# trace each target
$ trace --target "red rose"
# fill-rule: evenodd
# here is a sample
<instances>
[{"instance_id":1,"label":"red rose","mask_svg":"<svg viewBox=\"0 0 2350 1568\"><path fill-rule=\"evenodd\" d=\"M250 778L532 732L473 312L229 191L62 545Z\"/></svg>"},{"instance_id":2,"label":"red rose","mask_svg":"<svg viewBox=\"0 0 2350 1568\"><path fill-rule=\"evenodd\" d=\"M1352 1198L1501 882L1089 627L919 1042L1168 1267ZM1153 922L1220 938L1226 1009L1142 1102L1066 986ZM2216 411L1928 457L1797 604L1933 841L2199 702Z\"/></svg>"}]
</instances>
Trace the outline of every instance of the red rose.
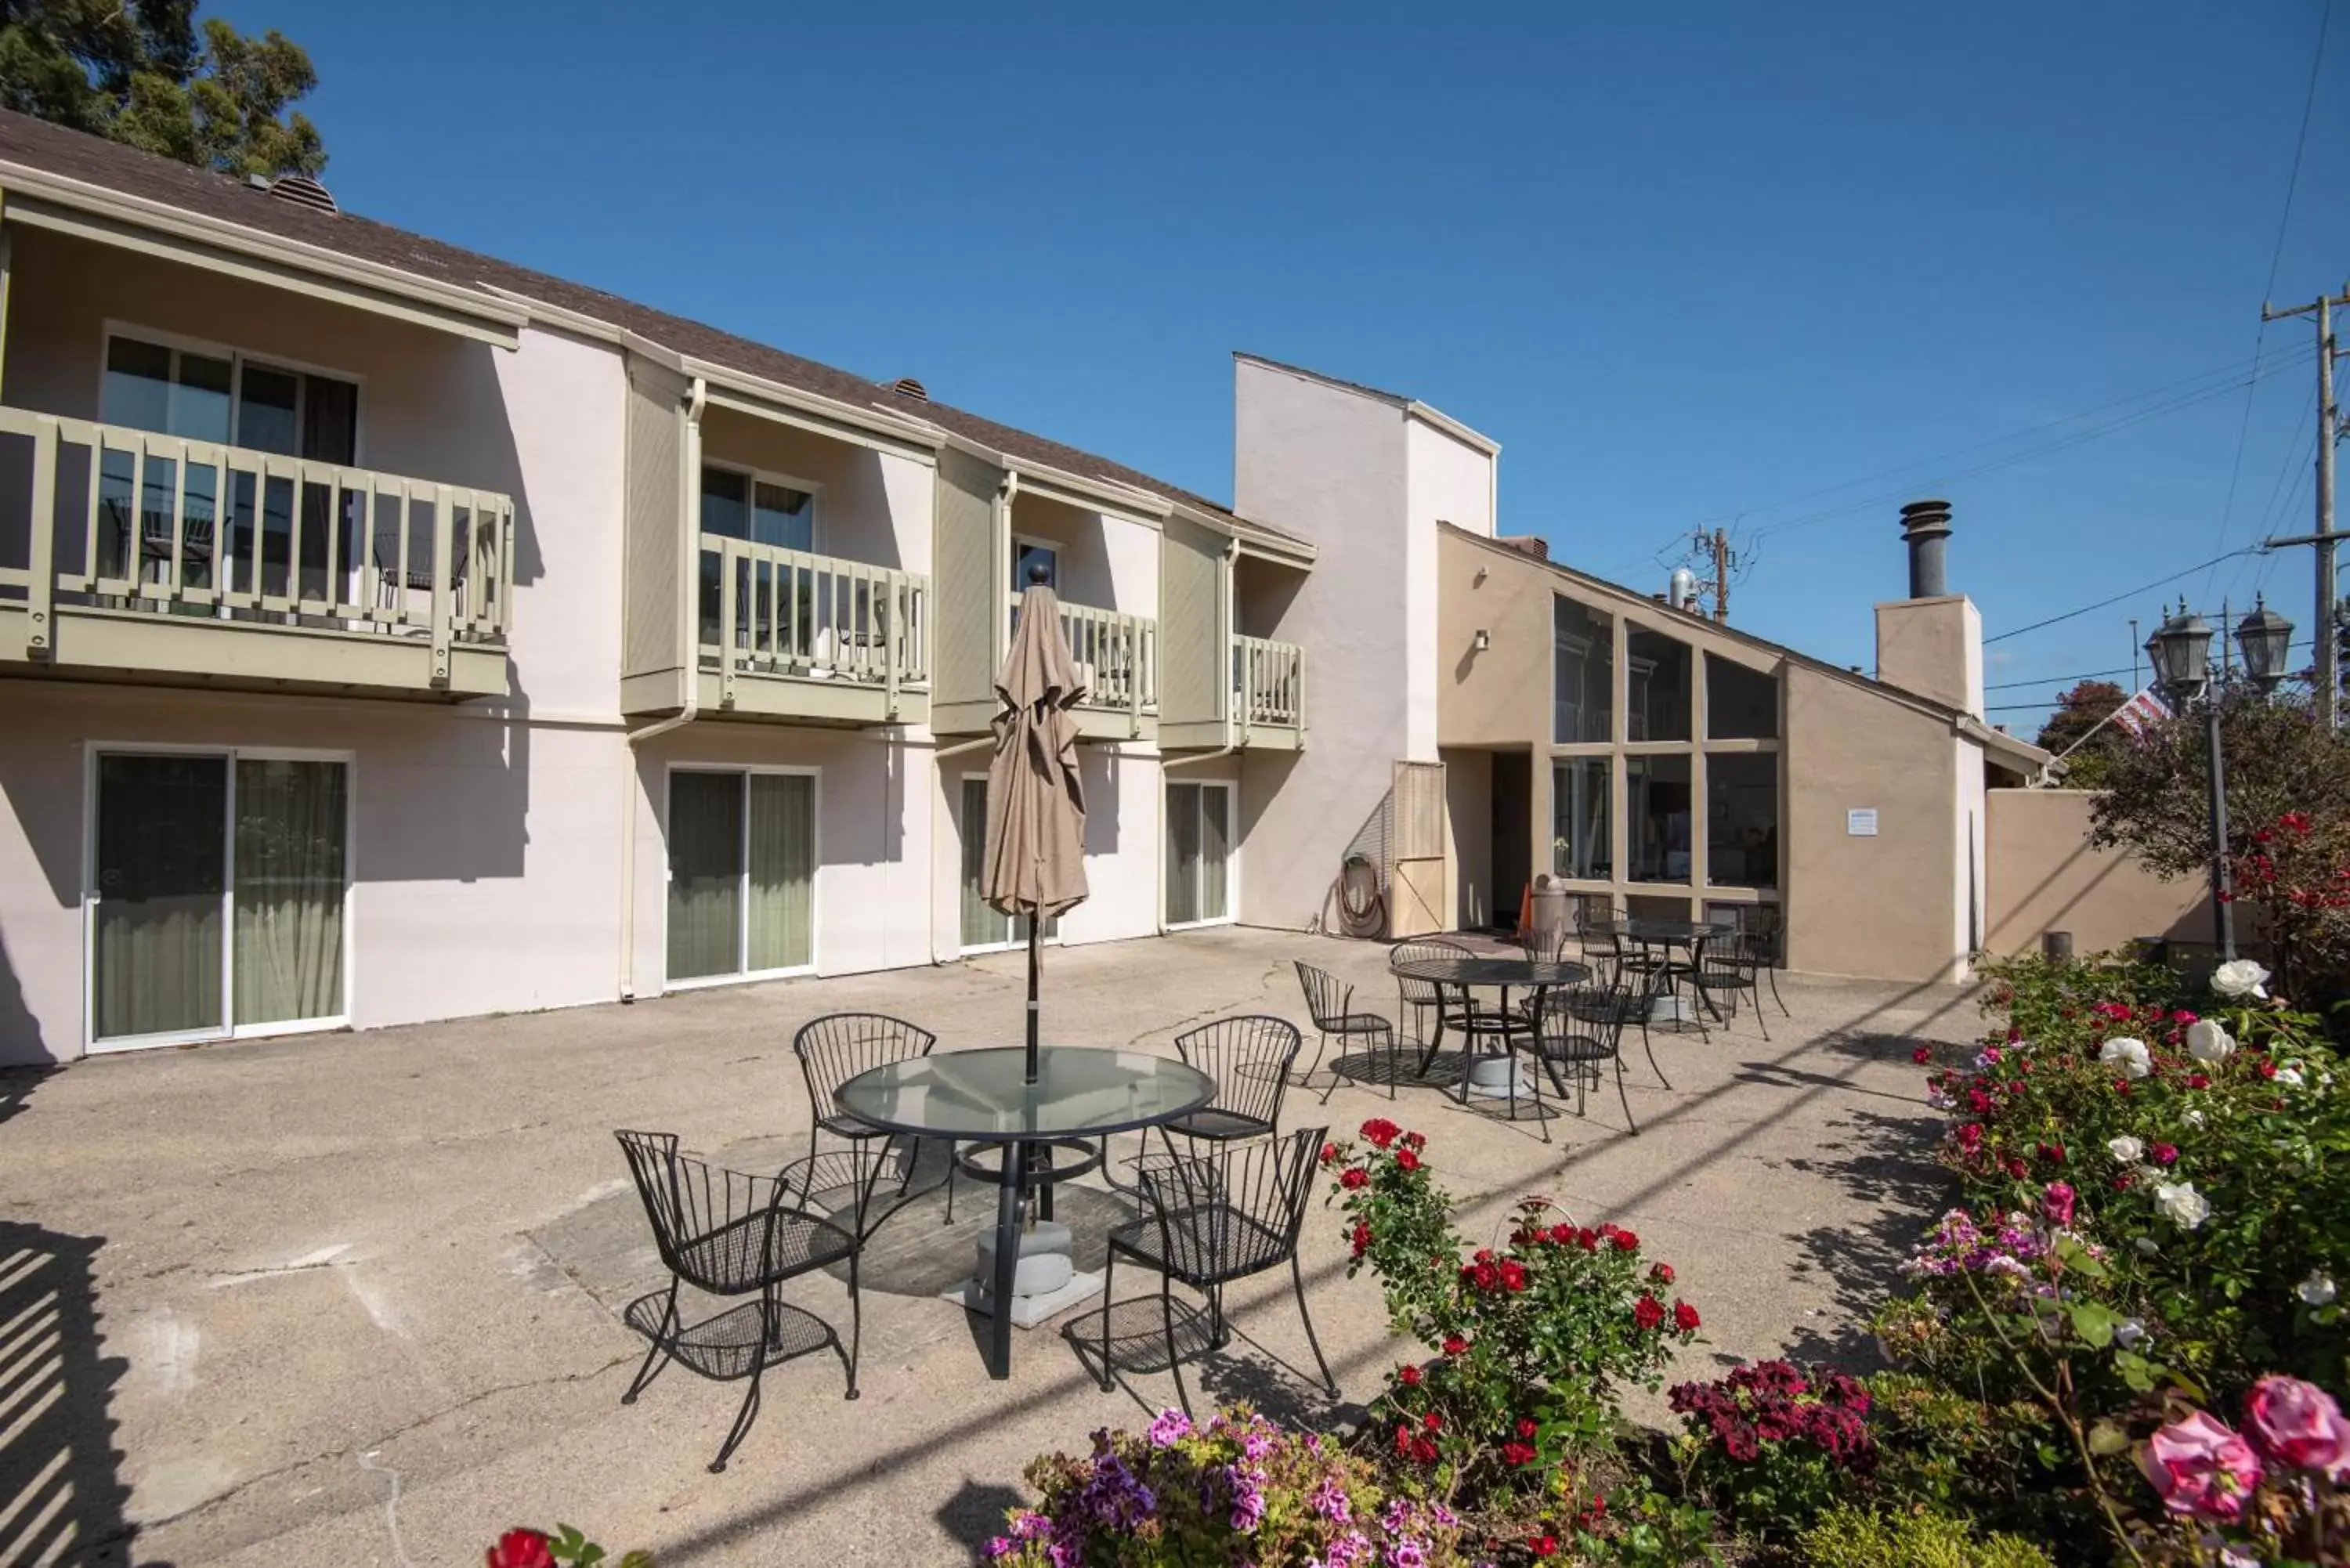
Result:
<instances>
[{"instance_id":1,"label":"red rose","mask_svg":"<svg viewBox=\"0 0 2350 1568\"><path fill-rule=\"evenodd\" d=\"M1338 1157L1338 1151L1335 1143L1326 1142L1322 1146L1319 1155L1320 1162L1326 1166L1335 1162Z\"/></svg>"},{"instance_id":2,"label":"red rose","mask_svg":"<svg viewBox=\"0 0 2350 1568\"><path fill-rule=\"evenodd\" d=\"M1636 1324L1644 1331L1653 1331L1660 1325L1665 1314L1665 1309L1653 1296L1645 1294L1637 1303L1634 1311Z\"/></svg>"},{"instance_id":3,"label":"red rose","mask_svg":"<svg viewBox=\"0 0 2350 1568\"><path fill-rule=\"evenodd\" d=\"M1501 1281L1501 1272L1492 1263L1478 1263L1471 1266L1471 1272L1477 1288L1482 1291L1492 1291Z\"/></svg>"},{"instance_id":4,"label":"red rose","mask_svg":"<svg viewBox=\"0 0 2350 1568\"><path fill-rule=\"evenodd\" d=\"M1421 1162L1416 1154L1409 1147L1399 1149L1395 1158L1398 1168L1407 1172L1418 1169Z\"/></svg>"},{"instance_id":5,"label":"red rose","mask_svg":"<svg viewBox=\"0 0 2350 1568\"><path fill-rule=\"evenodd\" d=\"M1357 1189L1366 1185L1368 1179L1368 1173L1361 1167L1350 1168L1343 1172L1340 1180L1342 1187L1348 1189Z\"/></svg>"},{"instance_id":6,"label":"red rose","mask_svg":"<svg viewBox=\"0 0 2350 1568\"><path fill-rule=\"evenodd\" d=\"M1555 1243L1564 1244L1573 1241L1575 1233L1574 1226L1563 1223L1552 1225L1548 1232L1549 1240Z\"/></svg>"},{"instance_id":7,"label":"red rose","mask_svg":"<svg viewBox=\"0 0 2350 1568\"><path fill-rule=\"evenodd\" d=\"M1650 1272L1650 1278L1659 1283L1669 1285L1675 1281L1675 1272L1668 1263L1659 1262L1654 1265Z\"/></svg>"},{"instance_id":8,"label":"red rose","mask_svg":"<svg viewBox=\"0 0 2350 1568\"><path fill-rule=\"evenodd\" d=\"M548 1536L537 1531L525 1528L516 1528L506 1531L485 1554L485 1568L556 1568Z\"/></svg>"},{"instance_id":9,"label":"red rose","mask_svg":"<svg viewBox=\"0 0 2350 1568\"><path fill-rule=\"evenodd\" d=\"M2186 1081L2189 1088L2199 1090L2208 1088L2211 1080L2205 1075L2197 1073L2189 1075Z\"/></svg>"},{"instance_id":10,"label":"red rose","mask_svg":"<svg viewBox=\"0 0 2350 1568\"><path fill-rule=\"evenodd\" d=\"M1676 1301L1672 1310L1677 1327L1683 1333L1694 1333L1700 1325L1700 1318L1696 1309L1684 1301Z\"/></svg>"},{"instance_id":11,"label":"red rose","mask_svg":"<svg viewBox=\"0 0 2350 1568\"><path fill-rule=\"evenodd\" d=\"M1430 1433L1440 1431L1442 1427L1442 1418L1437 1411L1430 1410L1423 1414L1421 1424L1424 1430Z\"/></svg>"},{"instance_id":12,"label":"red rose","mask_svg":"<svg viewBox=\"0 0 2350 1568\"><path fill-rule=\"evenodd\" d=\"M1424 1135L1416 1131L1404 1133L1401 1140L1405 1147L1415 1151L1424 1148L1427 1140Z\"/></svg>"},{"instance_id":13,"label":"red rose","mask_svg":"<svg viewBox=\"0 0 2350 1568\"><path fill-rule=\"evenodd\" d=\"M2176 1162L2180 1153L2175 1145L2158 1142L2151 1146L2148 1151L2150 1159L2158 1166L2168 1166Z\"/></svg>"},{"instance_id":14,"label":"red rose","mask_svg":"<svg viewBox=\"0 0 2350 1568\"><path fill-rule=\"evenodd\" d=\"M1447 1356L1457 1357L1465 1354L1469 1347L1468 1342L1462 1337L1457 1334L1446 1336L1442 1344L1442 1351Z\"/></svg>"},{"instance_id":15,"label":"red rose","mask_svg":"<svg viewBox=\"0 0 2350 1568\"><path fill-rule=\"evenodd\" d=\"M1575 1232L1575 1242L1586 1251L1596 1251L1597 1240L1597 1233L1587 1228L1582 1228Z\"/></svg>"},{"instance_id":16,"label":"red rose","mask_svg":"<svg viewBox=\"0 0 2350 1568\"><path fill-rule=\"evenodd\" d=\"M1929 1047L1920 1045L1912 1052L1913 1062L1918 1064L1928 1064L1932 1059L1932 1053Z\"/></svg>"},{"instance_id":17,"label":"red rose","mask_svg":"<svg viewBox=\"0 0 2350 1568\"><path fill-rule=\"evenodd\" d=\"M1507 1463L1514 1467L1525 1465L1536 1458L1536 1450L1523 1443L1512 1441L1504 1444L1502 1449L1502 1456Z\"/></svg>"},{"instance_id":18,"label":"red rose","mask_svg":"<svg viewBox=\"0 0 2350 1568\"><path fill-rule=\"evenodd\" d=\"M1637 1250L1639 1244L1638 1235L1631 1231L1619 1229L1613 1234L1612 1241L1617 1251L1627 1251Z\"/></svg>"},{"instance_id":19,"label":"red rose","mask_svg":"<svg viewBox=\"0 0 2350 1568\"><path fill-rule=\"evenodd\" d=\"M1535 1437L1538 1430L1538 1425L1533 1418L1521 1417L1516 1423L1516 1431L1519 1438L1530 1440Z\"/></svg>"},{"instance_id":20,"label":"red rose","mask_svg":"<svg viewBox=\"0 0 2350 1568\"><path fill-rule=\"evenodd\" d=\"M1412 1443L1412 1458L1419 1462L1424 1464L1433 1463L1437 1458L1437 1450L1434 1444L1425 1438L1414 1439Z\"/></svg>"},{"instance_id":21,"label":"red rose","mask_svg":"<svg viewBox=\"0 0 2350 1568\"><path fill-rule=\"evenodd\" d=\"M1395 1432L1395 1447L1399 1457L1410 1457L1415 1441L1409 1423L1399 1423Z\"/></svg>"},{"instance_id":22,"label":"red rose","mask_svg":"<svg viewBox=\"0 0 2350 1568\"><path fill-rule=\"evenodd\" d=\"M1391 1121L1381 1117L1371 1119L1363 1124L1360 1129L1361 1136L1377 1147L1386 1149L1400 1133L1400 1128Z\"/></svg>"},{"instance_id":23,"label":"red rose","mask_svg":"<svg viewBox=\"0 0 2350 1568\"><path fill-rule=\"evenodd\" d=\"M1523 1291L1527 1282L1525 1271L1523 1265L1513 1261L1505 1261L1500 1267L1500 1277L1503 1287L1511 1292Z\"/></svg>"},{"instance_id":24,"label":"red rose","mask_svg":"<svg viewBox=\"0 0 2350 1568\"><path fill-rule=\"evenodd\" d=\"M1350 1239L1354 1257L1360 1258L1367 1251L1372 1240L1372 1231L1367 1222L1358 1221L1354 1228Z\"/></svg>"},{"instance_id":25,"label":"red rose","mask_svg":"<svg viewBox=\"0 0 2350 1568\"><path fill-rule=\"evenodd\" d=\"M1531 1538L1527 1547L1534 1556L1539 1559L1546 1559L1555 1554L1558 1549L1558 1543L1555 1536L1544 1534Z\"/></svg>"},{"instance_id":26,"label":"red rose","mask_svg":"<svg viewBox=\"0 0 2350 1568\"><path fill-rule=\"evenodd\" d=\"M1406 1365L1399 1368L1399 1381L1406 1386L1417 1386L1421 1383L1423 1376L1421 1369L1417 1365Z\"/></svg>"}]
</instances>

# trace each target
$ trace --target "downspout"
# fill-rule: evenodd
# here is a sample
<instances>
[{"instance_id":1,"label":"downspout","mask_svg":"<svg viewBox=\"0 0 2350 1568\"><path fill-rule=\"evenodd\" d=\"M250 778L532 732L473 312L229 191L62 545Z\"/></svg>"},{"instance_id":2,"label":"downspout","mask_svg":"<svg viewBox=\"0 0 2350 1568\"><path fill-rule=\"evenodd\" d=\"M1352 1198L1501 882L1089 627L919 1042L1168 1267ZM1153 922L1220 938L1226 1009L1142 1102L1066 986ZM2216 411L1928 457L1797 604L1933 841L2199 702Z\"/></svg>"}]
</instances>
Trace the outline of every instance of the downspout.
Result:
<instances>
[{"instance_id":1,"label":"downspout","mask_svg":"<svg viewBox=\"0 0 2350 1568\"><path fill-rule=\"evenodd\" d=\"M699 680L695 596L698 580L701 423L707 401L707 379L697 376L691 382L685 407L685 426L681 446L678 648L682 690L680 712L627 733L621 794L621 926L619 950L619 996L624 1004L635 1001L633 969L635 873L634 838L637 760L639 744L693 722L698 717Z\"/></svg>"}]
</instances>

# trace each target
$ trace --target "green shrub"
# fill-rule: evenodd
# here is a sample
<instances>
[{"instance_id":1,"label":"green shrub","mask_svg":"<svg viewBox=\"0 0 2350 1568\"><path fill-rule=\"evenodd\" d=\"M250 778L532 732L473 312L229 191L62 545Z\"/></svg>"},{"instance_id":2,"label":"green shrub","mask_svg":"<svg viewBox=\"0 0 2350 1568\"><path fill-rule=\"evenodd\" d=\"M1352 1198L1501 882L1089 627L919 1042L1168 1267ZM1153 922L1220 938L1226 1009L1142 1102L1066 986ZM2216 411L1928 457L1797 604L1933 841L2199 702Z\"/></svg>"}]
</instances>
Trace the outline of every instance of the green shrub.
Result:
<instances>
[{"instance_id":1,"label":"green shrub","mask_svg":"<svg viewBox=\"0 0 2350 1568\"><path fill-rule=\"evenodd\" d=\"M2053 1568L2052 1560L2038 1547L2020 1536L1998 1534L1978 1539L1965 1521L1931 1513L1895 1514L1840 1506L1826 1512L1799 1540L1800 1561L1815 1568Z\"/></svg>"}]
</instances>

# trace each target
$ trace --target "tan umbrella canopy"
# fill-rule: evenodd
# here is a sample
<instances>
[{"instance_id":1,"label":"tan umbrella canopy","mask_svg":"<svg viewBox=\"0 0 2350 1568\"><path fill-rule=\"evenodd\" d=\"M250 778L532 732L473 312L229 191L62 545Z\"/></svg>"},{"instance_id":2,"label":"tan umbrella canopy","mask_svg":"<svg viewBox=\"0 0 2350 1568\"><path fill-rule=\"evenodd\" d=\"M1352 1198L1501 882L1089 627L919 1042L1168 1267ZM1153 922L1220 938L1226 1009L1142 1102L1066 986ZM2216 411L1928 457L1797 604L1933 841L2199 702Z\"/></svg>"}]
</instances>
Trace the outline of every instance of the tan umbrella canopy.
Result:
<instances>
[{"instance_id":1,"label":"tan umbrella canopy","mask_svg":"<svg viewBox=\"0 0 2350 1568\"><path fill-rule=\"evenodd\" d=\"M1000 710L993 722L995 746L989 771L985 855L981 894L1001 914L1028 918L1027 1077L1033 1083L1037 1072L1038 929L1043 920L1076 905L1088 896L1082 855L1086 810L1076 759L1077 722L1067 710L1085 694L1060 626L1056 597L1049 587L1036 582L1024 590L1007 659L996 682Z\"/></svg>"}]
</instances>

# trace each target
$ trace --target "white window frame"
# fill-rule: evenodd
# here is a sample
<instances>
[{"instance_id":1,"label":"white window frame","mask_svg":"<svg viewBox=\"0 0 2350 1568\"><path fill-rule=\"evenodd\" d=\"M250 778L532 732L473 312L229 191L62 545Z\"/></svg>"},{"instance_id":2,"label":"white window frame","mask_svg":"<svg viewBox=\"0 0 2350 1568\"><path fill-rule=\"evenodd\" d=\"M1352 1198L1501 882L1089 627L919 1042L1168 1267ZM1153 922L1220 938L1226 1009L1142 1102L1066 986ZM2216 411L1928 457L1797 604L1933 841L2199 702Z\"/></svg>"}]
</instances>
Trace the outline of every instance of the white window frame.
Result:
<instances>
[{"instance_id":1,"label":"white window frame","mask_svg":"<svg viewBox=\"0 0 2350 1568\"><path fill-rule=\"evenodd\" d=\"M359 779L356 753L348 750L192 743L166 743L92 740L83 743L81 906L83 1003L82 1044L86 1054L109 1054L215 1041L297 1035L349 1028L357 979L356 856ZM222 992L223 1025L217 1028L100 1038L96 1033L98 788L99 758L104 754L221 757L226 768L223 883ZM346 805L340 1011L332 1016L240 1025L234 1024L234 833L236 818L236 763L245 760L338 763L345 769Z\"/></svg>"},{"instance_id":2,"label":"white window frame","mask_svg":"<svg viewBox=\"0 0 2350 1568\"><path fill-rule=\"evenodd\" d=\"M1162 776L1162 807L1160 855L1162 867L1171 845L1172 822L1171 795L1176 787L1216 788L1227 793L1226 914L1176 923L1167 919L1172 887L1162 877L1160 918L1170 931L1236 924L1241 891L1238 782L1213 778L1166 778Z\"/></svg>"},{"instance_id":3,"label":"white window frame","mask_svg":"<svg viewBox=\"0 0 2350 1568\"><path fill-rule=\"evenodd\" d=\"M744 476L752 485L746 496L748 509L746 522L755 518L756 506L755 485L765 483L805 493L810 496L810 544L805 554L825 555L825 487L820 483L752 465L703 456L701 467ZM700 516L693 519L697 535L702 531ZM700 493L700 479L697 475L697 496Z\"/></svg>"},{"instance_id":4,"label":"white window frame","mask_svg":"<svg viewBox=\"0 0 2350 1568\"><path fill-rule=\"evenodd\" d=\"M355 386L353 459L350 467L367 469L368 378L363 374L270 353L254 352L231 345L146 327L140 324L109 317L101 324L94 403L102 422L106 422L105 393L109 345L118 336L179 353L192 353L229 360L232 368L229 445L243 448L241 425L244 370L249 361L264 369L325 377ZM296 421L298 430L302 413L301 392L297 389Z\"/></svg>"},{"instance_id":5,"label":"white window frame","mask_svg":"<svg viewBox=\"0 0 2350 1568\"><path fill-rule=\"evenodd\" d=\"M956 805L958 862L960 867L960 850L970 829L962 807L962 786L972 781L985 781L990 775L983 770L963 772L958 775ZM995 943L958 946L959 956L971 957L1025 950L1025 940L1014 938ZM1058 916L1048 918L1040 935L1040 946L1060 946L1059 919ZM956 883L958 940L960 945L962 882L959 869ZM983 836L984 821L977 825ZM1004 917L1008 921L1015 918Z\"/></svg>"},{"instance_id":6,"label":"white window frame","mask_svg":"<svg viewBox=\"0 0 2350 1568\"><path fill-rule=\"evenodd\" d=\"M1024 549L1043 550L1053 556L1053 579L1050 586L1057 596L1063 591L1061 572L1069 546L1062 541L1049 537L1016 533L1012 534L1011 556L1006 564L1008 578L1016 570ZM1009 584L1008 591L1015 604L1025 587L1025 583L1014 580Z\"/></svg>"},{"instance_id":7,"label":"white window frame","mask_svg":"<svg viewBox=\"0 0 2350 1568\"><path fill-rule=\"evenodd\" d=\"M663 992L681 992L773 980L810 976L821 971L824 851L821 766L814 764L746 764L672 761L664 769L661 822L663 846L660 951L663 961ZM720 974L676 979L667 974L671 873L667 850L673 807L671 781L677 773L733 774L742 779L743 810L741 840L738 848L738 923L736 949L738 965L747 965L749 812L748 802L749 777L755 774L805 776L813 780L810 795L812 819L809 959L807 964L753 971L743 968Z\"/></svg>"}]
</instances>

